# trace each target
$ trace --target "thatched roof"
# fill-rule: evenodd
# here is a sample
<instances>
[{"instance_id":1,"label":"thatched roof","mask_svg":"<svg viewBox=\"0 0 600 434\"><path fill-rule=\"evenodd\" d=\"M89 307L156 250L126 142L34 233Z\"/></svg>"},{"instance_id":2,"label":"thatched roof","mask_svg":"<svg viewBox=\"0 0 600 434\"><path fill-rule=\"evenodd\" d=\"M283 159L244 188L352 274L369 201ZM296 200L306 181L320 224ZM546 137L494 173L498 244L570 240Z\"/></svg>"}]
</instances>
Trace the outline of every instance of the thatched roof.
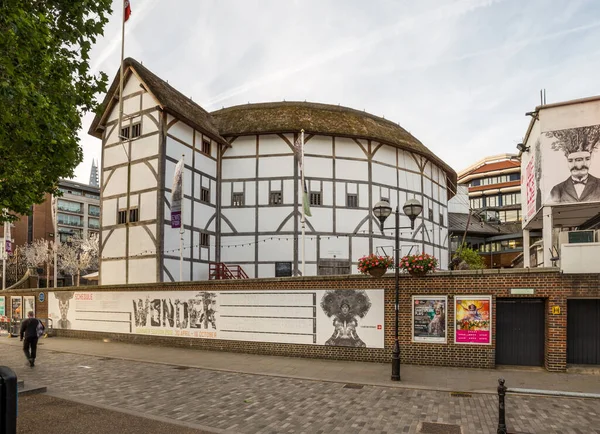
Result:
<instances>
[{"instance_id":1,"label":"thatched roof","mask_svg":"<svg viewBox=\"0 0 600 434\"><path fill-rule=\"evenodd\" d=\"M219 133L209 113L197 104L170 85L133 58L126 58L124 62L124 69L126 74L131 74L130 68L134 70L147 87L149 92L153 94L158 101L162 109L219 142L228 146L228 144ZM102 111L97 114L90 127L89 134L101 138L102 131L100 127L105 121L104 116L108 114L109 110L114 104L118 104L118 92L120 76L120 70L118 70L102 104Z\"/></svg>"},{"instance_id":2,"label":"thatched roof","mask_svg":"<svg viewBox=\"0 0 600 434\"><path fill-rule=\"evenodd\" d=\"M283 133L299 132L303 128L307 134L315 134L364 139L370 139L423 155L433 161L445 171L451 184L455 186L457 177L456 172L407 131L395 123L362 111L344 107L317 103L297 102L273 102L267 103L248 104L222 109L211 113L222 136L227 137L256 134Z\"/></svg>"}]
</instances>

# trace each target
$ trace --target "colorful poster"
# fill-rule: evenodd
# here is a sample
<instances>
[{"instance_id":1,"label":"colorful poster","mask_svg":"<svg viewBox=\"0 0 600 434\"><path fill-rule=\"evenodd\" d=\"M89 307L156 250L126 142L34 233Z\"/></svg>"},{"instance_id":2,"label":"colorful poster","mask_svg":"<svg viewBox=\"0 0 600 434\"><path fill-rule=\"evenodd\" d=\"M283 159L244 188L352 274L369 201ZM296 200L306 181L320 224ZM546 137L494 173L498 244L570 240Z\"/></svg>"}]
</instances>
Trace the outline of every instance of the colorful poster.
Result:
<instances>
[{"instance_id":1,"label":"colorful poster","mask_svg":"<svg viewBox=\"0 0 600 434\"><path fill-rule=\"evenodd\" d=\"M460 344L470 344L491 345L492 304L492 296L485 296L472 295L468 296L455 296L455 343Z\"/></svg>"},{"instance_id":2,"label":"colorful poster","mask_svg":"<svg viewBox=\"0 0 600 434\"><path fill-rule=\"evenodd\" d=\"M27 316L29 312L33 312L35 318L35 296L24 296L23 299L23 317Z\"/></svg>"},{"instance_id":3,"label":"colorful poster","mask_svg":"<svg viewBox=\"0 0 600 434\"><path fill-rule=\"evenodd\" d=\"M526 204L525 209L526 219L528 220L533 217L536 211L536 184L534 162L534 158L531 158L529 162L526 167L525 175L526 191Z\"/></svg>"},{"instance_id":4,"label":"colorful poster","mask_svg":"<svg viewBox=\"0 0 600 434\"><path fill-rule=\"evenodd\" d=\"M22 309L22 297L20 296L12 296L10 297L11 303L11 316L13 320L19 320L23 318Z\"/></svg>"},{"instance_id":5,"label":"colorful poster","mask_svg":"<svg viewBox=\"0 0 600 434\"><path fill-rule=\"evenodd\" d=\"M412 302L413 334L413 342L447 343L447 323L446 319L447 305L447 296L412 296Z\"/></svg>"},{"instance_id":6,"label":"colorful poster","mask_svg":"<svg viewBox=\"0 0 600 434\"><path fill-rule=\"evenodd\" d=\"M249 341L378 348L384 348L384 290L345 289L341 290L261 291L227 291L219 292L195 291L128 292L90 292L56 291L50 293L48 299L48 316L52 321L54 328L61 329L214 339Z\"/></svg>"},{"instance_id":7,"label":"colorful poster","mask_svg":"<svg viewBox=\"0 0 600 434\"><path fill-rule=\"evenodd\" d=\"M5 317L6 315L6 300L5 296L0 296L0 317Z\"/></svg>"}]
</instances>

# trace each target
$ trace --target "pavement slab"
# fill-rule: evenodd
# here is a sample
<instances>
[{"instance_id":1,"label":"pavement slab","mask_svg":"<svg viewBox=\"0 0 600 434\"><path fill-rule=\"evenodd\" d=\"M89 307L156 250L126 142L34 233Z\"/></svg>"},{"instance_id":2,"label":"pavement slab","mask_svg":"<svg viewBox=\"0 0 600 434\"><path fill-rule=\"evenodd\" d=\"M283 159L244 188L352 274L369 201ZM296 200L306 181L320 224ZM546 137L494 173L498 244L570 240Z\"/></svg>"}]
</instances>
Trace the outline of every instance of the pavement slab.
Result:
<instances>
[{"instance_id":1,"label":"pavement slab","mask_svg":"<svg viewBox=\"0 0 600 434\"><path fill-rule=\"evenodd\" d=\"M48 393L74 400L135 413L140 416L160 418L194 427L205 427L222 432L251 433L329 433L342 432L346 434L367 432L395 433L399 432L418 433L424 422L460 426L463 433L496 433L499 398L493 393L475 393L453 396L447 391L427 390L429 379L416 388L382 385L364 384L354 362L333 362L337 367L349 363L349 374L339 382L200 368L189 365L201 364L206 352L193 350L181 354L177 349L124 344L103 345L95 341L96 349L105 348L111 350L97 355L75 353L77 341L64 342L60 345L73 345L72 352L56 351L60 341L48 339L42 342L35 368L28 368L19 346L0 341L0 363L14 369L20 379L48 387ZM600 399L589 399L512 395L508 394L506 405L508 432L522 433L600 433ZM221 367L229 368L227 361L232 353L218 353L206 356L212 360L220 359ZM419 373L434 378L445 373L445 368L428 367ZM471 371L456 369L457 384L467 384ZM130 360L141 357L148 351L162 356L149 357L147 361ZM362 388L344 388L347 383L362 384ZM315 370L320 371L320 360L302 361L315 363ZM588 383L598 382L598 376L587 376ZM482 371L486 375L500 376L498 371ZM276 370L277 363L270 359L269 370ZM295 363L293 359L281 361L287 365ZM250 370L261 370L260 366L252 365ZM254 362L260 362L260 358L250 358Z\"/></svg>"}]
</instances>

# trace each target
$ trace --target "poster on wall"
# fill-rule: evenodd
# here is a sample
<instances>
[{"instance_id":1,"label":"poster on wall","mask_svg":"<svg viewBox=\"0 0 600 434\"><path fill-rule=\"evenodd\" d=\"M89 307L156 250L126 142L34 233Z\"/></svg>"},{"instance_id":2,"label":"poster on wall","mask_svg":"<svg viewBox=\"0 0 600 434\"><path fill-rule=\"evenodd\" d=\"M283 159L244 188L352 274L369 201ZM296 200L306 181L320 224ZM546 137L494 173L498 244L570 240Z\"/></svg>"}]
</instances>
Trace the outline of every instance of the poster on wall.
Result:
<instances>
[{"instance_id":1,"label":"poster on wall","mask_svg":"<svg viewBox=\"0 0 600 434\"><path fill-rule=\"evenodd\" d=\"M6 300L5 296L0 296L0 317L5 317L6 315Z\"/></svg>"},{"instance_id":2,"label":"poster on wall","mask_svg":"<svg viewBox=\"0 0 600 434\"><path fill-rule=\"evenodd\" d=\"M413 342L447 343L447 324L446 320L447 304L447 296L412 296Z\"/></svg>"},{"instance_id":3,"label":"poster on wall","mask_svg":"<svg viewBox=\"0 0 600 434\"><path fill-rule=\"evenodd\" d=\"M23 317L26 318L29 312L33 312L35 318L35 296L24 296L23 299Z\"/></svg>"},{"instance_id":4,"label":"poster on wall","mask_svg":"<svg viewBox=\"0 0 600 434\"><path fill-rule=\"evenodd\" d=\"M474 344L487 345L491 344L492 303L492 296L468 295L470 296L455 296L455 343L460 344Z\"/></svg>"},{"instance_id":5,"label":"poster on wall","mask_svg":"<svg viewBox=\"0 0 600 434\"><path fill-rule=\"evenodd\" d=\"M50 293L48 299L48 314L55 328L78 330L198 338L325 345L338 346L384 348L384 290L345 289L341 290L287 291L233 291L220 292L198 291L138 292L88 292L58 291Z\"/></svg>"},{"instance_id":6,"label":"poster on wall","mask_svg":"<svg viewBox=\"0 0 600 434\"><path fill-rule=\"evenodd\" d=\"M600 202L600 125L585 126L545 132L541 134L541 147L544 170L544 203L551 205L596 202Z\"/></svg>"},{"instance_id":7,"label":"poster on wall","mask_svg":"<svg viewBox=\"0 0 600 434\"><path fill-rule=\"evenodd\" d=\"M11 316L13 320L18 320L23 318L22 309L22 297L20 296L12 296L10 297L11 303Z\"/></svg>"}]
</instances>

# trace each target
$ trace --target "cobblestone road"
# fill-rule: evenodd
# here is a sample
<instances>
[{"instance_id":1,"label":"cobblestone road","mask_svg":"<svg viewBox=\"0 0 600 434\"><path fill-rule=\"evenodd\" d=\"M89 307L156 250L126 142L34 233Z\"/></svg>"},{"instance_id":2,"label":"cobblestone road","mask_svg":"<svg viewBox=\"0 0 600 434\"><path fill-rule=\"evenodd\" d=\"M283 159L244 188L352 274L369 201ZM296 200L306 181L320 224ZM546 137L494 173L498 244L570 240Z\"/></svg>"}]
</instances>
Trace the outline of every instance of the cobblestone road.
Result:
<instances>
[{"instance_id":1,"label":"cobblestone road","mask_svg":"<svg viewBox=\"0 0 600 434\"><path fill-rule=\"evenodd\" d=\"M343 384L213 371L190 368L179 369L171 366L69 354L41 350L36 367L32 369L26 366L23 355L18 347L1 345L0 364L9 366L27 383L48 386L50 392L127 410L240 433L418 433L419 422L427 422L460 425L465 433L495 433L497 421L497 396L474 394L470 397L450 397L450 393L368 386L358 389L343 388ZM510 433L600 433L600 400L517 396L507 395L507 423Z\"/></svg>"}]
</instances>

